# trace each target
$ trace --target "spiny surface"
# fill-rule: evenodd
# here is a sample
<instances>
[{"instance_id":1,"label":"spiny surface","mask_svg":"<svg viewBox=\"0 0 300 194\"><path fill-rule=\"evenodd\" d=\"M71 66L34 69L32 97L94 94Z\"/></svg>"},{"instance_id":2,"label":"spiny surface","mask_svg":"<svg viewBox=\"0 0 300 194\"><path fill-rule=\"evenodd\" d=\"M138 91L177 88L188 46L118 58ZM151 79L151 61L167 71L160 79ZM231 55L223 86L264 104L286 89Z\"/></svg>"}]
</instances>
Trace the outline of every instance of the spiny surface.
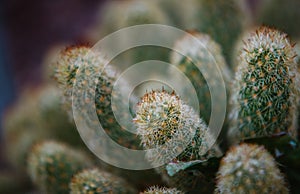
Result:
<instances>
[{"instance_id":1,"label":"spiny surface","mask_svg":"<svg viewBox=\"0 0 300 194\"><path fill-rule=\"evenodd\" d=\"M174 92L172 93L163 90L161 91L154 91L147 93L143 96L141 101L137 106L136 116L134 120L138 127L137 131L140 136L143 147L147 149L147 156L150 161L154 162L169 162L170 160L169 156L174 156L178 155L175 160L183 161L187 161L195 159L203 159L207 153L209 141L208 128L199 117L198 114L193 111L193 109L180 100L180 99ZM150 149L161 145L166 146L158 149Z\"/></svg>"},{"instance_id":2,"label":"spiny surface","mask_svg":"<svg viewBox=\"0 0 300 194\"><path fill-rule=\"evenodd\" d=\"M233 109L230 116L232 119L231 136L236 134L242 138L250 138L268 136L281 132L286 132L294 136L296 135L296 104L298 103L296 95L299 91L299 81L295 60L295 52L287 37L287 35L276 30L265 27L260 27L255 31L250 33L245 39L244 48L240 56L240 63L234 80L232 96Z\"/></svg>"},{"instance_id":3,"label":"spiny surface","mask_svg":"<svg viewBox=\"0 0 300 194\"><path fill-rule=\"evenodd\" d=\"M130 148L137 148L139 143L138 139L135 135L128 132L121 126L118 123L113 112L112 105L112 98L114 97L117 106L118 108L118 104L126 103L124 99L121 99L120 93L123 91L116 91L114 96L112 94L114 84L116 80L116 69L111 66L102 54L86 46L82 46L78 46L70 47L63 51L58 58L55 66L54 64L54 70L55 72L54 77L63 89L65 95L64 102L71 118L73 115L72 108L76 110L80 109L81 115L86 118L91 118L95 106L98 119L106 133L116 142ZM127 88L125 81L122 90ZM118 113L124 117L129 114ZM90 122L99 122L94 120ZM95 102L91 102L93 98ZM72 100L74 106L72 107ZM73 91L74 88L77 91Z\"/></svg>"},{"instance_id":4,"label":"spiny surface","mask_svg":"<svg viewBox=\"0 0 300 194\"><path fill-rule=\"evenodd\" d=\"M224 194L233 194L237 193L241 194L252 193L260 193L265 194L272 193L279 193L284 194L289 192L285 185L283 177L278 168L274 159L270 153L262 146L257 145L253 144L242 144L233 147L227 152L226 156L222 159L219 170L217 174L217 184L216 188L215 193Z\"/></svg>"}]
</instances>

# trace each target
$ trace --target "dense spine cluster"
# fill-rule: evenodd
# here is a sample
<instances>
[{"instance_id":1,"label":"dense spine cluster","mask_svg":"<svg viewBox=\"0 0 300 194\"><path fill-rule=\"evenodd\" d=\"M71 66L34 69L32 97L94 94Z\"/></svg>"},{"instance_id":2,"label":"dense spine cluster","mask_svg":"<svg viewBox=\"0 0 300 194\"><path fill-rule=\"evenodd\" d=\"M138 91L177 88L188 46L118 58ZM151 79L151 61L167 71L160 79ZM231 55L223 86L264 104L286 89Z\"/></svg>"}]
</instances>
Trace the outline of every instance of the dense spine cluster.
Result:
<instances>
[{"instance_id":1,"label":"dense spine cluster","mask_svg":"<svg viewBox=\"0 0 300 194\"><path fill-rule=\"evenodd\" d=\"M147 156L150 161L156 163L156 162L160 163L171 162L168 157L174 155L174 151L180 151L173 148L181 149L178 156L175 159L179 161L187 161L199 159L204 159L214 152L208 153L209 147L209 141L211 141L208 128L199 117L197 113L189 106L182 102L178 96L174 92L172 93L163 90L161 91L153 91L145 94L137 106L136 116L134 120L138 127L137 132L141 139L143 147L147 149ZM156 148L161 145L168 145L163 149L150 149L152 148Z\"/></svg>"},{"instance_id":2,"label":"dense spine cluster","mask_svg":"<svg viewBox=\"0 0 300 194\"><path fill-rule=\"evenodd\" d=\"M66 49L62 50L55 61L52 65L52 71L51 75L54 80L58 83L58 85L62 90L64 95L63 100L63 104L66 110L69 114L70 118L72 118L72 93L74 81L75 81L76 73L79 67L83 62L83 58L90 52L90 48L85 45L81 45L83 46L77 46L67 47Z\"/></svg>"},{"instance_id":3,"label":"dense spine cluster","mask_svg":"<svg viewBox=\"0 0 300 194\"><path fill-rule=\"evenodd\" d=\"M297 122L296 105L298 103L299 81L295 59L296 54L286 35L276 30L265 27L261 27L251 33L243 40L245 41L243 50L240 56L240 63L237 70L233 86L232 99L233 109L230 116L232 121L231 124L230 136L244 139L249 138L269 136L282 132L288 133L292 136L296 136L296 126Z\"/></svg>"},{"instance_id":4,"label":"dense spine cluster","mask_svg":"<svg viewBox=\"0 0 300 194\"><path fill-rule=\"evenodd\" d=\"M263 146L259 146L254 144L243 144L232 147L222 159L219 170L217 174L217 184L215 192L219 194L252 193L273 194L277 193L284 194L288 193L288 189L286 187L283 176L280 172L273 157Z\"/></svg>"},{"instance_id":5,"label":"dense spine cluster","mask_svg":"<svg viewBox=\"0 0 300 194\"><path fill-rule=\"evenodd\" d=\"M115 118L112 108L112 95L113 85L116 80L115 76L117 73L115 69L108 65L108 61L100 54L95 52L90 48L85 46L77 46L69 48L61 53L54 68L54 78L62 87L65 94L65 102L68 106L69 112L71 111L72 102L86 108L80 111L85 112L87 118L88 114L92 114L90 111L91 103L91 99L95 99L96 112L99 120L103 128L110 137L115 141L128 147L134 148L138 147L138 140L135 135L124 130L122 126L119 125ZM120 99L120 90L115 93L116 104L125 103L123 99ZM78 91L75 94L83 96L73 95L73 85L75 84ZM126 88L125 83L123 88ZM88 88L87 92L84 91Z\"/></svg>"}]
</instances>

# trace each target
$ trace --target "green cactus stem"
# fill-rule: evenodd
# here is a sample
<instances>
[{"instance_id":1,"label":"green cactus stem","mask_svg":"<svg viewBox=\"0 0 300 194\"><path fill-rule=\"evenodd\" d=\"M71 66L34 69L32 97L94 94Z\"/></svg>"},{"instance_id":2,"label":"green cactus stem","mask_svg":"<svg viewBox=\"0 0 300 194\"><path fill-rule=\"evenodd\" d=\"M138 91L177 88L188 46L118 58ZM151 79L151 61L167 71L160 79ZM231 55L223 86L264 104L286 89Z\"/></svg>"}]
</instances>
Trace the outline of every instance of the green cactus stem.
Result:
<instances>
[{"instance_id":1,"label":"green cactus stem","mask_svg":"<svg viewBox=\"0 0 300 194\"><path fill-rule=\"evenodd\" d=\"M296 54L285 33L266 27L261 27L251 32L244 40L244 47L239 59L240 63L238 67L233 85L231 102L233 107L230 114L231 124L229 136L233 141L243 139L269 136L283 132L287 133L293 137L296 137L297 117L296 108L299 101L297 95L299 91L299 81L295 59Z\"/></svg>"}]
</instances>

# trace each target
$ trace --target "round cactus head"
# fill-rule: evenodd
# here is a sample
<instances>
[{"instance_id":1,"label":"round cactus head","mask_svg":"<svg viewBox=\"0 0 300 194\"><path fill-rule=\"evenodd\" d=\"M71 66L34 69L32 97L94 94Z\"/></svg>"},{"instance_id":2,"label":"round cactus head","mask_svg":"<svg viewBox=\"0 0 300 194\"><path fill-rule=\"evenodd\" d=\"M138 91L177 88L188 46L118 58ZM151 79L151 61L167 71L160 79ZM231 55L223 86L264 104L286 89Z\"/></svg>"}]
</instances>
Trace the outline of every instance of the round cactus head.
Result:
<instances>
[{"instance_id":1,"label":"round cactus head","mask_svg":"<svg viewBox=\"0 0 300 194\"><path fill-rule=\"evenodd\" d=\"M199 117L199 115L189 106L184 103L174 92L172 93L163 90L161 91L152 91L147 93L143 96L141 101L137 106L136 116L134 120L138 127L137 132L140 136L143 147L147 149L147 156L150 161L154 162L170 162L167 158L174 155L175 152L178 152L176 160L183 161L187 161L197 159L202 159L207 154L209 141L208 128ZM163 145L168 145L159 149L151 149ZM174 151L174 148L180 149Z\"/></svg>"},{"instance_id":2,"label":"round cactus head","mask_svg":"<svg viewBox=\"0 0 300 194\"><path fill-rule=\"evenodd\" d=\"M98 194L105 193L126 194L135 193L135 190L128 185L124 180L109 173L100 170L96 168L94 169L84 170L73 177L71 182L70 183L70 193L73 194Z\"/></svg>"},{"instance_id":3,"label":"round cactus head","mask_svg":"<svg viewBox=\"0 0 300 194\"><path fill-rule=\"evenodd\" d=\"M268 136L284 132L295 136L297 119L296 114L297 95L299 84L295 59L296 54L286 34L271 28L265 27L260 27L254 31L250 32L244 40L244 47L240 55L240 62L235 76L232 100L233 105L233 109L231 113L232 125L230 135L236 135L243 139Z\"/></svg>"},{"instance_id":4,"label":"round cactus head","mask_svg":"<svg viewBox=\"0 0 300 194\"><path fill-rule=\"evenodd\" d=\"M253 144L244 144L246 143L232 147L230 150L229 150L222 160L220 164L219 170L217 174L217 184L216 188L215 193L225 194L230 193L234 194L237 193L265 193L263 194L272 193L288 193L288 190L285 185L284 179L278 168L274 159L270 153L262 146L257 145Z\"/></svg>"}]
</instances>

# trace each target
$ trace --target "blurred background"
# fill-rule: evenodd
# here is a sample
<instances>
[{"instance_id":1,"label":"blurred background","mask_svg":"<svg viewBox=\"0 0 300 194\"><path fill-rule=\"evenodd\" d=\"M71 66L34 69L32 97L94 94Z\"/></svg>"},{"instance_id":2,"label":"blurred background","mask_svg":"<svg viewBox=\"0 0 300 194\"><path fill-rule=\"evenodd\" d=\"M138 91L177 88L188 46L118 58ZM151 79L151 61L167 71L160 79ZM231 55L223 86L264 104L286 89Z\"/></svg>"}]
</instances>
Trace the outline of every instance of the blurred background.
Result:
<instances>
[{"instance_id":1,"label":"blurred background","mask_svg":"<svg viewBox=\"0 0 300 194\"><path fill-rule=\"evenodd\" d=\"M14 0L12 1L4 0L0 2L0 51L0 86L1 90L0 101L0 107L1 119L5 110L17 99L19 94L27 87L32 87L40 85L43 81L42 64L47 51L53 46L63 44L73 44L86 42L84 35L89 28L94 24L100 8L106 0L65 0L61 1L35 0L29 2L20 0ZM3 142L2 118L0 133L1 142ZM3 157L1 154L1 162L3 167ZM1 150L4 148L1 145Z\"/></svg>"},{"instance_id":2,"label":"blurred background","mask_svg":"<svg viewBox=\"0 0 300 194\"><path fill-rule=\"evenodd\" d=\"M198 18L194 18L199 11L193 4L198 0L186 0L182 6L177 0L159 0L152 3L148 0L146 4L150 7L156 6L148 10L150 15L148 19L136 17L137 21L131 23L117 20L128 17L121 11L129 9L126 4L127 0L112 0L108 5L108 0L33 0L29 1L15 0L1 0L0 5L0 117L0 172L8 172L14 169L6 157L11 153L4 155L7 146L5 138L4 122L7 114L12 106L23 97L21 94L29 88L38 88L47 81L46 73L45 67L51 57L58 53L59 49L69 45L73 45L83 43L88 43L92 45L98 40L108 34L123 27L141 23L160 23L172 25L184 29L202 29L198 24ZM300 1L296 0L243 0L238 2L238 11L242 13L240 17L243 28L236 36L236 39L245 30L257 25L264 24L272 26L284 31L289 34L292 39L297 43L300 32ZM230 57L225 56L229 64L231 61ZM222 44L222 40L215 39ZM226 53L227 49L225 49L224 54L231 55ZM230 31L221 33L232 33ZM222 12L219 16L222 18ZM232 18L233 21L238 18ZM208 29L207 33L211 33Z\"/></svg>"}]
</instances>

